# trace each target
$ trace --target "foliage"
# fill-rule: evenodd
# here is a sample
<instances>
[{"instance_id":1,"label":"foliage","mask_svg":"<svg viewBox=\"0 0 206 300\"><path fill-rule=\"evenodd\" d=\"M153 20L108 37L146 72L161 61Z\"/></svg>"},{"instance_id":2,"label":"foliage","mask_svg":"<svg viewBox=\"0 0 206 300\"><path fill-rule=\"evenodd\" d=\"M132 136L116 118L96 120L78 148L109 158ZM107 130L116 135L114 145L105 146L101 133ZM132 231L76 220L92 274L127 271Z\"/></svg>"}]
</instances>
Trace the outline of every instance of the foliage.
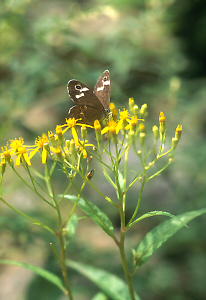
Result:
<instances>
[{"instance_id":1,"label":"foliage","mask_svg":"<svg viewBox=\"0 0 206 300\"><path fill-rule=\"evenodd\" d=\"M112 97L119 107L127 106L126 99L133 96L139 104L149 101L149 122L156 124L160 108L166 111L168 125L181 121L184 128L184 134L176 156L176 164L172 165L153 181L149 183L144 196L144 205L140 207L140 215L144 214L148 211L165 209L175 215L187 211L197 210L205 206L206 187L204 181L205 169L205 76L202 56L205 52L204 45L204 11L200 6L205 5L203 1L115 1L43 1L18 1L2 1L0 15L0 137L2 145L15 136L24 136L25 140L33 141L34 137L55 127L56 123L62 123L66 115L70 104L66 89L67 80L75 78L93 87L97 77L105 69L110 69L112 80ZM193 222L190 229L180 231L175 239L169 240L146 266L142 268L140 277L135 277L136 290L143 298L164 299L168 297L185 299L192 298L201 299L205 293L203 280L204 276L204 237L202 233L203 219L199 218ZM4 229L1 234L2 246L1 254L4 258L8 248L13 258L27 246L22 258L27 257L32 247L38 253L38 234L47 242L55 239L39 228L30 233L31 224L15 217L1 205L4 215L1 225ZM41 220L44 214L45 223L50 227L57 225L51 209L33 199L26 188L21 186L8 168L4 184L9 203L15 204L34 219ZM69 240L71 254L75 260L76 252L82 261L91 262L98 267L103 267L106 262L111 269L108 259L114 256L113 251L98 249L99 259L96 255L96 247L91 243L90 247L80 245L78 238ZM100 208L113 222L114 230L118 228L120 222L117 213L107 204L98 201L97 195L85 186L85 194L92 203ZM143 234L149 229L157 227L162 217L155 217L138 223L139 231ZM60 193L66 184L62 173L55 169L53 175L56 179L55 188ZM135 204L136 190L131 188L130 200L127 204L126 220L130 218ZM99 166L93 165L95 175L92 181L95 185L101 180L102 189L109 188L103 181ZM126 247L137 249L133 238ZM120 274L118 263L114 264L113 273ZM158 277L153 267L153 263L158 269ZM130 234L136 236L136 230L132 229ZM132 169L133 165L131 160L128 169ZM65 204L64 211L71 209ZM80 221L77 228L81 228Z\"/></svg>"}]
</instances>

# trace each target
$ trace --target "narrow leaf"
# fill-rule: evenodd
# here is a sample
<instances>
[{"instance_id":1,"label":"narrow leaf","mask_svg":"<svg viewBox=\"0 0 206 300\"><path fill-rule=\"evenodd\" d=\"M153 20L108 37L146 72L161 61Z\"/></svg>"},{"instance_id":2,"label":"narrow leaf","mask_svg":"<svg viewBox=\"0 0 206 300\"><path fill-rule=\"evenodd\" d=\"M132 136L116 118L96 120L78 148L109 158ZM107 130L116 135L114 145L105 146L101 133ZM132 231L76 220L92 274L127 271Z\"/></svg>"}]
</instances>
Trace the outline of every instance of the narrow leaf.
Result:
<instances>
[{"instance_id":1,"label":"narrow leaf","mask_svg":"<svg viewBox=\"0 0 206 300\"><path fill-rule=\"evenodd\" d=\"M114 229L112 224L108 217L107 218L106 214L101 211L97 206L92 203L81 198L79 198L77 205L93 220L96 224L106 232L109 236L113 236L114 232ZM63 196L73 202L75 202L77 198L76 196L68 195Z\"/></svg>"},{"instance_id":2,"label":"narrow leaf","mask_svg":"<svg viewBox=\"0 0 206 300\"><path fill-rule=\"evenodd\" d=\"M148 233L145 237L140 243L135 254L136 258L136 267L138 267L145 263L155 251L173 235L184 226L189 222L195 218L205 213L206 213L206 209L200 209L202 210L198 210L189 212L182 214L164 222L156 227Z\"/></svg>"},{"instance_id":3,"label":"narrow leaf","mask_svg":"<svg viewBox=\"0 0 206 300\"><path fill-rule=\"evenodd\" d=\"M119 172L118 175L118 179L121 190L122 191L123 191L124 185L124 178L121 172Z\"/></svg>"},{"instance_id":4,"label":"narrow leaf","mask_svg":"<svg viewBox=\"0 0 206 300\"><path fill-rule=\"evenodd\" d=\"M128 228L132 227L133 225L143 219L154 216L167 216L172 218L176 218L175 216L167 212L161 211L151 211L153 212L149 212L144 214L140 217L138 218L129 225Z\"/></svg>"},{"instance_id":5,"label":"narrow leaf","mask_svg":"<svg viewBox=\"0 0 206 300\"><path fill-rule=\"evenodd\" d=\"M79 263L69 260L68 262L67 260L67 265L86 277L99 287L107 296L114 300L122 300L131 299L126 283L120 279L116 276L108 272L98 268L90 266L85 264ZM135 295L135 300L140 300L136 293Z\"/></svg>"},{"instance_id":6,"label":"narrow leaf","mask_svg":"<svg viewBox=\"0 0 206 300\"><path fill-rule=\"evenodd\" d=\"M78 218L76 214L72 214L72 215L66 225L64 233L67 240L71 240L74 235L75 234L78 222Z\"/></svg>"},{"instance_id":7,"label":"narrow leaf","mask_svg":"<svg viewBox=\"0 0 206 300\"><path fill-rule=\"evenodd\" d=\"M45 279L49 281L53 284L55 285L61 290L62 290L65 294L66 290L60 278L52 273L46 270L36 266L25 263L12 260L7 260L1 259L0 262L0 264L6 264L19 266L30 270L34 272Z\"/></svg>"},{"instance_id":8,"label":"narrow leaf","mask_svg":"<svg viewBox=\"0 0 206 300\"><path fill-rule=\"evenodd\" d=\"M121 172L118 173L118 178L119 186L121 190L122 192L124 188L124 180L123 176ZM116 191L117 197L119 200L119 193L117 188Z\"/></svg>"}]
</instances>

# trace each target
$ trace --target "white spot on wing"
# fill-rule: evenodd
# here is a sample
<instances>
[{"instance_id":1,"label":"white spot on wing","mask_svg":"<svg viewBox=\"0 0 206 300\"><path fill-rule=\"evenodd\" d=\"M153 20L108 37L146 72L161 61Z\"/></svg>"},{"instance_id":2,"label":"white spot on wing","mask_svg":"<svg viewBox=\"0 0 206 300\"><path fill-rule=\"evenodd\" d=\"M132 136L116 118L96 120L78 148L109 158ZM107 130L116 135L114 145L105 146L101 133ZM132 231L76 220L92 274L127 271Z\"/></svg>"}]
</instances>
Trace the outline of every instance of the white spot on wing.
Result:
<instances>
[{"instance_id":1,"label":"white spot on wing","mask_svg":"<svg viewBox=\"0 0 206 300\"><path fill-rule=\"evenodd\" d=\"M103 81L103 85L110 85L110 80L108 80L104 82Z\"/></svg>"},{"instance_id":2,"label":"white spot on wing","mask_svg":"<svg viewBox=\"0 0 206 300\"><path fill-rule=\"evenodd\" d=\"M77 99L83 97L84 95L84 93L82 93L80 94L75 96Z\"/></svg>"},{"instance_id":3,"label":"white spot on wing","mask_svg":"<svg viewBox=\"0 0 206 300\"><path fill-rule=\"evenodd\" d=\"M85 87L81 89L81 93L82 92L90 90L86 87Z\"/></svg>"},{"instance_id":4,"label":"white spot on wing","mask_svg":"<svg viewBox=\"0 0 206 300\"><path fill-rule=\"evenodd\" d=\"M104 89L104 86L100 87L99 88L98 86L97 91L99 91Z\"/></svg>"}]
</instances>

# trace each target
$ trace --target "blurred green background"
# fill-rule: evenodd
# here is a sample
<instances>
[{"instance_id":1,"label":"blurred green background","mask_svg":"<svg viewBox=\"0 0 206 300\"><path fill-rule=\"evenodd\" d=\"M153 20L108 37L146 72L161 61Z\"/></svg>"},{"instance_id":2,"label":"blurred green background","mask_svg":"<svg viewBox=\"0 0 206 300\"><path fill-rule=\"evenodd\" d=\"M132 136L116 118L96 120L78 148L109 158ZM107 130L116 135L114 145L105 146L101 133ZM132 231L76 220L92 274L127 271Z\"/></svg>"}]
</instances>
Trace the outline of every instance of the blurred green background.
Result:
<instances>
[{"instance_id":1,"label":"blurred green background","mask_svg":"<svg viewBox=\"0 0 206 300\"><path fill-rule=\"evenodd\" d=\"M158 124L159 111L163 111L166 117L167 125L168 148L178 123L183 125L183 134L176 152L174 163L161 175L146 186L140 213L155 210L164 210L176 214L205 207L206 188L206 95L204 58L206 51L206 18L205 1L181 0L131 0L51 1L7 0L0 2L0 146L5 145L8 140L21 136L25 139L25 144L33 143L36 137L49 130L54 130L57 124L63 124L72 103L68 96L66 88L68 80L74 78L93 88L98 78L105 69L110 69L112 89L111 101L119 108L128 107L128 97L134 97L136 104L141 105L147 102L149 114L147 124L148 128ZM192 221L189 229L183 229L171 239L140 269L134 279L135 290L143 300L181 300L204 299L206 292L205 283L206 251L205 216ZM0 203L0 246L1 258L15 259L39 265L59 274L59 268L48 243L55 242L51 236L14 213ZM79 222L76 235L69 248L69 257L110 271L124 278L117 250L108 237L89 221ZM0 298L9 300L64 299L57 289L30 272L20 268L0 265L0 279L1 283ZM19 182L8 168L4 183L4 197L18 208L42 220L46 218L46 222L52 226L55 222L54 213ZM89 300L98 290L93 284L72 271L71 278L76 300ZM148 231L164 220L164 217L155 217L143 222L132 230L127 241L128 248L136 247L138 242ZM103 209L109 216L118 230L119 222L118 215L88 187L85 192L88 198ZM94 166L99 174L91 180L103 189L110 189L101 175L100 167ZM55 187L58 192L67 184L62 174L57 169ZM137 187L128 196L128 215L135 206ZM131 260L131 253L128 249L128 256Z\"/></svg>"}]
</instances>

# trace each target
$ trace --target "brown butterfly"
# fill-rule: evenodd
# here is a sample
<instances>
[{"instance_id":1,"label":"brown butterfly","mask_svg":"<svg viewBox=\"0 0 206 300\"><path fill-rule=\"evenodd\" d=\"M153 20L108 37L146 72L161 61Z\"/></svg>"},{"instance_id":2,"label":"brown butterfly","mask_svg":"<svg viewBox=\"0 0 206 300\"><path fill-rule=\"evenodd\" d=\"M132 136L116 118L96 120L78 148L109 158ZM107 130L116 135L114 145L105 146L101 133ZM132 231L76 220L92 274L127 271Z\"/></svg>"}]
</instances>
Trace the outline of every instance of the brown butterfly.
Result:
<instances>
[{"instance_id":1,"label":"brown butterfly","mask_svg":"<svg viewBox=\"0 0 206 300\"><path fill-rule=\"evenodd\" d=\"M79 122L90 125L94 125L94 121L97 120L101 121L101 120L105 119L107 115L109 110L110 96L111 89L110 80L110 74L108 70L105 70L98 80L94 88L94 92L91 91L87 86L76 80L70 80L68 83L67 88L69 95L76 105L70 108L69 113L70 118L74 117L76 119L80 119Z\"/></svg>"}]
</instances>

